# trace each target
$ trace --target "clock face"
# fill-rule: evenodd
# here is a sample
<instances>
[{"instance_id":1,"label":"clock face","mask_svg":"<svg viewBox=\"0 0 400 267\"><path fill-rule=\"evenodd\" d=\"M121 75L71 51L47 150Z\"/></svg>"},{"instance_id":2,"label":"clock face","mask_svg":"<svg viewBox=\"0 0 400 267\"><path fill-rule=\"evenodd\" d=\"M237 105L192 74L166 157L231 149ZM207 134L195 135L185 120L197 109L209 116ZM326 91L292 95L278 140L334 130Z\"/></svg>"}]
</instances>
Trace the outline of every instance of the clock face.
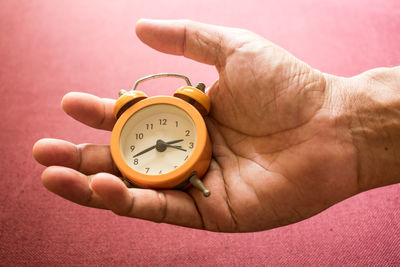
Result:
<instances>
[{"instance_id":1,"label":"clock face","mask_svg":"<svg viewBox=\"0 0 400 267\"><path fill-rule=\"evenodd\" d=\"M128 119L122 129L120 137L120 150L123 158L129 167L140 173L148 175L160 175L168 173L183 165L193 152L196 144L196 130L194 122L191 118L185 111L178 107L170 104L153 104L137 111Z\"/></svg>"}]
</instances>

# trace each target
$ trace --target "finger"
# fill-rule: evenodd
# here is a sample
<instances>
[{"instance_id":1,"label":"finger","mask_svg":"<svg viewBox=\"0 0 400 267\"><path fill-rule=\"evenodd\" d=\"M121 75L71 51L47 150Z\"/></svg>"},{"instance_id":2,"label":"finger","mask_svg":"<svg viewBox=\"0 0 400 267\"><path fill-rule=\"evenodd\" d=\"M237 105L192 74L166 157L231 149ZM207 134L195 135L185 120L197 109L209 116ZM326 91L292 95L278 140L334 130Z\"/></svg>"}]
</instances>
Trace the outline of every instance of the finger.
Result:
<instances>
[{"instance_id":1,"label":"finger","mask_svg":"<svg viewBox=\"0 0 400 267\"><path fill-rule=\"evenodd\" d=\"M42 177L42 182L45 187L50 191L64 198L81 205L98 208L105 208L102 199L90 188L91 176L87 176L72 169L63 167L53 166L48 168L43 172Z\"/></svg>"},{"instance_id":2,"label":"finger","mask_svg":"<svg viewBox=\"0 0 400 267\"><path fill-rule=\"evenodd\" d=\"M112 130L113 126L115 123L115 118L113 114L113 110L115 102L115 100L103 98L98 97L90 94L74 92L72 92L65 95L62 100L61 104L62 108L68 115L81 122L89 126L99 129Z\"/></svg>"},{"instance_id":3,"label":"finger","mask_svg":"<svg viewBox=\"0 0 400 267\"><path fill-rule=\"evenodd\" d=\"M160 222L178 225L195 228L203 228L202 220L197 210L193 199L187 193L176 190L163 190L159 191L147 189L128 189L121 180L114 176L106 173L102 173L94 176L92 180L91 187L96 194L101 197L105 206L117 214L120 215L143 219L156 222Z\"/></svg>"},{"instance_id":4,"label":"finger","mask_svg":"<svg viewBox=\"0 0 400 267\"><path fill-rule=\"evenodd\" d=\"M84 174L93 174L101 172L106 172L119 175L119 173L113 162L110 152L109 146L89 144L84 144L76 145L66 141L54 139L42 139L35 143L33 150L33 157L41 164L47 166L62 166L74 169Z\"/></svg>"},{"instance_id":5,"label":"finger","mask_svg":"<svg viewBox=\"0 0 400 267\"><path fill-rule=\"evenodd\" d=\"M255 34L245 30L215 26L205 24L186 20L152 20L142 19L137 22L135 30L137 35L144 43L157 50L165 53L177 55L182 55L186 57L204 63L219 66L224 66L227 58L236 49L242 46L249 41L261 38Z\"/></svg>"}]
</instances>

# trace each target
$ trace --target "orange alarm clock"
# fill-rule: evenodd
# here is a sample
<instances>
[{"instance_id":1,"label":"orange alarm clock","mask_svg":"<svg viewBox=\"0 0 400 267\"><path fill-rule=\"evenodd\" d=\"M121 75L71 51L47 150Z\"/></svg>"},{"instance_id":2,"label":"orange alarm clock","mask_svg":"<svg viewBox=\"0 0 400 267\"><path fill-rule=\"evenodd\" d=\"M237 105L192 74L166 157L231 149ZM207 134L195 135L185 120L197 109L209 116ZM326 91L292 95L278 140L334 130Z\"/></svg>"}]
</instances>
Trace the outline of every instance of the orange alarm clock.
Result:
<instances>
[{"instance_id":1,"label":"orange alarm clock","mask_svg":"<svg viewBox=\"0 0 400 267\"><path fill-rule=\"evenodd\" d=\"M205 86L201 82L194 88L187 77L179 74L162 73L148 76L138 80L131 91L121 90L114 108L114 114L117 119L116 123L112 131L110 148L112 157L114 161L124 178L126 185L144 188L165 189L185 189L192 185L201 191L207 198L211 193L203 184L200 179L207 172L211 159L212 152L211 143L203 116L207 115L210 109L210 102L204 91ZM176 77L185 79L187 85L180 88L171 96L162 96L148 97L145 93L135 90L139 83L151 79L160 77Z\"/></svg>"}]
</instances>

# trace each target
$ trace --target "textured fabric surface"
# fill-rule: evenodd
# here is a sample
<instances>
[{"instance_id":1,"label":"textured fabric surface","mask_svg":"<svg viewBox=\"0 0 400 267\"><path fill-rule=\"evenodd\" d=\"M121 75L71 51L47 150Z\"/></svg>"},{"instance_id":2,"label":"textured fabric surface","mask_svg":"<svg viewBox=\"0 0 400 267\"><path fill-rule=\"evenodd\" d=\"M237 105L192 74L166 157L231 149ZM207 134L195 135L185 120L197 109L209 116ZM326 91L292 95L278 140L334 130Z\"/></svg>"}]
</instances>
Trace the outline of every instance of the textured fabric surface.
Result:
<instances>
[{"instance_id":1,"label":"textured fabric surface","mask_svg":"<svg viewBox=\"0 0 400 267\"><path fill-rule=\"evenodd\" d=\"M194 83L202 81L209 85L217 78L215 69L183 58L161 54L143 45L133 33L134 25L138 18L186 18L214 24L246 28L256 32L281 46L319 70L343 76L351 76L374 67L400 65L400 4L399 0L299 1L291 0L269 1L154 0L142 1L66 1L1 0L0 5L0 129L0 166L2 183L0 189L0 266L22 265L41 266L108 266L112 265L163 266L177 266L196 265L202 266L319 265L400 265L400 184L365 192L346 200L310 219L296 224L268 231L244 234L223 234L189 229L116 216L112 212L78 206L46 191L41 184L40 177L43 167L34 162L31 152L33 143L41 137L61 138L76 143L109 143L110 133L91 129L69 118L60 110L60 99L68 91L81 91L115 99L120 88L130 88L136 79L152 73L175 72L188 74ZM168 88L156 83L154 87L142 89L151 95L172 93L176 86L172 83Z\"/></svg>"}]
</instances>

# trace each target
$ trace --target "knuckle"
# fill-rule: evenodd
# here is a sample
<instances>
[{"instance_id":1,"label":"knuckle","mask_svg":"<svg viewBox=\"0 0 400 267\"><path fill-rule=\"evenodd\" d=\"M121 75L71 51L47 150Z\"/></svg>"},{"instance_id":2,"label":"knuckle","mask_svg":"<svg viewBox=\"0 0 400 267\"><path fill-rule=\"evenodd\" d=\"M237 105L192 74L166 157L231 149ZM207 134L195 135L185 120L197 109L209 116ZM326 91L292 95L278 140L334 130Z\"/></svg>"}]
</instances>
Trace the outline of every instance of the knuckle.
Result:
<instances>
[{"instance_id":1,"label":"knuckle","mask_svg":"<svg viewBox=\"0 0 400 267\"><path fill-rule=\"evenodd\" d=\"M157 192L158 200L159 201L158 212L157 212L159 215L157 219L157 222L164 222L167 215L167 198L164 192Z\"/></svg>"}]
</instances>

